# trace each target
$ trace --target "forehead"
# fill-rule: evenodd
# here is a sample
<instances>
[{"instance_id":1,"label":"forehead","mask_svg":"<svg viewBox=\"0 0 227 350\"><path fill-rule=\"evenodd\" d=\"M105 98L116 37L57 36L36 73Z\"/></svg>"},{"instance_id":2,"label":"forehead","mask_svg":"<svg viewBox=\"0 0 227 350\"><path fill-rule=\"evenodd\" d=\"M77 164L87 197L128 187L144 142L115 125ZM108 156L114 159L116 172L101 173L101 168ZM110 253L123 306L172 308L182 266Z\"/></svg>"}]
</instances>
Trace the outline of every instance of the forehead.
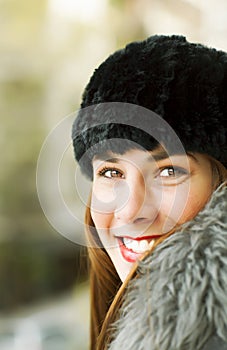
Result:
<instances>
[{"instance_id":1,"label":"forehead","mask_svg":"<svg viewBox=\"0 0 227 350\"><path fill-rule=\"evenodd\" d=\"M95 155L93 159L95 162L96 160L103 161L110 161L114 163L121 159L122 160L131 160L142 159L148 161L156 161L165 159L170 157L170 156L161 146L152 151L143 150L139 149L132 149L121 153L110 151L108 150L101 153Z\"/></svg>"},{"instance_id":2,"label":"forehead","mask_svg":"<svg viewBox=\"0 0 227 350\"><path fill-rule=\"evenodd\" d=\"M149 151L159 147L159 144L157 143L152 144L147 142L147 144L143 143L140 139L140 142L136 142L135 140L123 138L113 137L115 138L105 139L100 141L96 143L89 148L90 158L96 157L105 157L110 155L108 154L117 154L122 155L132 150L142 150L146 151L147 150Z\"/></svg>"},{"instance_id":3,"label":"forehead","mask_svg":"<svg viewBox=\"0 0 227 350\"><path fill-rule=\"evenodd\" d=\"M129 164L134 164L138 167L142 167L145 165L150 164L152 165L158 162L167 164L167 161L169 166L179 163L177 164L183 167L190 168L192 164L198 168L204 166L205 156L200 154L187 153L177 154L169 154L163 147L159 146L155 150L151 151L142 150L138 149L132 149L128 151L122 152L122 154L109 151L103 152L96 155L93 159L93 166L96 168L103 163L106 162L118 164L125 162Z\"/></svg>"},{"instance_id":4,"label":"forehead","mask_svg":"<svg viewBox=\"0 0 227 350\"><path fill-rule=\"evenodd\" d=\"M93 164L94 168L98 168L101 164L105 163L120 164L133 164L142 169L148 165L154 165L158 162L168 162L170 166L173 163L180 162L182 166L189 167L188 158L187 154L181 155L169 155L162 147L158 147L158 148L152 151L141 150L137 149L133 149L125 152L121 154L110 151L105 152L101 154L96 155L93 159Z\"/></svg>"}]
</instances>

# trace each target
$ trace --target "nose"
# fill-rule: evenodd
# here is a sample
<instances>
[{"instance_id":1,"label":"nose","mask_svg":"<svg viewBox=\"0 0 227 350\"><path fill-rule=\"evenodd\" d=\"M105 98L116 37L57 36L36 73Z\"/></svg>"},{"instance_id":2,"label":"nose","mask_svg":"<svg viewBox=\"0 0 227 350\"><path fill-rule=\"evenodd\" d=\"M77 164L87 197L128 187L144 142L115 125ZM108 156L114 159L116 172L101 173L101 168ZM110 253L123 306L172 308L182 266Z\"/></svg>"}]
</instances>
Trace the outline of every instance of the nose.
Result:
<instances>
[{"instance_id":1,"label":"nose","mask_svg":"<svg viewBox=\"0 0 227 350\"><path fill-rule=\"evenodd\" d=\"M121 185L116 188L116 197L120 199L115 209L114 215L117 220L123 224L127 224L131 223L135 224L140 223L152 223L158 215L158 200L155 195L153 189L152 191L152 186L148 186L145 181L143 176L140 174L135 177L135 176L127 181L119 184Z\"/></svg>"}]
</instances>

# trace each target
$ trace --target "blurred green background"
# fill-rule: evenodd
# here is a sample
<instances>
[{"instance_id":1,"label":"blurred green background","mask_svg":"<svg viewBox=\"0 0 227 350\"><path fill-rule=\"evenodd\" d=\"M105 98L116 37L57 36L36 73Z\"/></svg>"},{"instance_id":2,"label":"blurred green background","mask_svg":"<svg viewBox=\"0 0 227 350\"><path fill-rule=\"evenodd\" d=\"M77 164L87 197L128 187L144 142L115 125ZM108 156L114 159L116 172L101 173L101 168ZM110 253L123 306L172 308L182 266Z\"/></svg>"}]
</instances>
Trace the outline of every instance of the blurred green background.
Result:
<instances>
[{"instance_id":1,"label":"blurred green background","mask_svg":"<svg viewBox=\"0 0 227 350\"><path fill-rule=\"evenodd\" d=\"M40 206L36 190L36 165L40 150L47 134L66 116L78 109L82 91L93 71L108 55L130 41L143 39L152 34L182 34L192 41L201 42L225 50L227 49L227 0L209 0L205 1L187 0L33 0L0 0L0 114L1 122L0 135L1 157L0 180L0 325L2 329L0 336L0 349L18 349L22 342L31 341L27 334L36 334L36 347L32 345L31 349L58 349L53 339L58 339L59 349L86 349L88 341L89 306L87 282L86 255L84 248L63 237L50 225ZM72 328L72 332L65 337L65 343L59 343L60 331L50 332L44 337L39 329L39 322L43 323L43 319L24 324L24 328L18 326L18 320L24 320L38 313L45 309L48 315L61 313L61 320L68 312L75 316L64 321L65 327ZM57 310L58 305L62 305L62 311ZM49 323L54 323L55 315ZM79 211L80 202L76 199ZM69 172L76 170L69 167ZM14 339L11 347L10 338ZM28 331L29 327L34 331Z\"/></svg>"}]
</instances>

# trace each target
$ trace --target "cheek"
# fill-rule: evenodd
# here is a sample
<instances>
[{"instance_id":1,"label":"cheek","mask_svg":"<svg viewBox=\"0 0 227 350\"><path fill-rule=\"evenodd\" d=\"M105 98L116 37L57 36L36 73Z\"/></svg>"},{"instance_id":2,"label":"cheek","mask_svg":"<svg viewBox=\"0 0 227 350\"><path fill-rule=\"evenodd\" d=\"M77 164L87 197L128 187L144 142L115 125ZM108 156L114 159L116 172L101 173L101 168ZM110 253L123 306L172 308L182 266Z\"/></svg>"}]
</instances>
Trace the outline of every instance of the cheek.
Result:
<instances>
[{"instance_id":1,"label":"cheek","mask_svg":"<svg viewBox=\"0 0 227 350\"><path fill-rule=\"evenodd\" d=\"M115 190L113 185L109 186L104 185L99 183L94 183L92 190L91 206L91 210L93 213L94 217L98 219L99 221L99 216L102 217L110 215L111 216L113 212L114 212L118 201L118 197Z\"/></svg>"},{"instance_id":2,"label":"cheek","mask_svg":"<svg viewBox=\"0 0 227 350\"><path fill-rule=\"evenodd\" d=\"M197 191L194 191L192 190L189 195L188 199L186 203L185 209L182 216L180 224L181 223L183 223L195 217L198 213L204 206L209 198L211 193L208 191L210 190L201 192L200 191L199 196Z\"/></svg>"},{"instance_id":3,"label":"cheek","mask_svg":"<svg viewBox=\"0 0 227 350\"><path fill-rule=\"evenodd\" d=\"M211 194L211 188L208 183L202 184L198 182L194 183L191 183L191 187L187 184L183 184L179 187L175 188L170 188L164 189L162 198L162 202L160 212L164 226L167 225L169 230L169 224L172 223L172 225L178 224L182 224L196 216L199 211L203 208L209 198Z\"/></svg>"},{"instance_id":4,"label":"cheek","mask_svg":"<svg viewBox=\"0 0 227 350\"><path fill-rule=\"evenodd\" d=\"M97 230L100 229L105 229L109 227L112 219L113 214L113 210L111 202L112 201L108 202L107 200L108 196L107 196L105 191L96 184L94 185L93 185L90 210L92 219ZM96 195L99 194L99 196Z\"/></svg>"},{"instance_id":5,"label":"cheek","mask_svg":"<svg viewBox=\"0 0 227 350\"><path fill-rule=\"evenodd\" d=\"M91 216L97 230L106 229L110 227L112 219L112 215L110 214L101 213L97 211L93 210L91 210Z\"/></svg>"},{"instance_id":6,"label":"cheek","mask_svg":"<svg viewBox=\"0 0 227 350\"><path fill-rule=\"evenodd\" d=\"M165 188L163 191L161 204L160 208L160 212L164 218L168 219L175 223L178 223L183 214L185 206L188 200L189 196L189 189L187 185L180 187L173 187Z\"/></svg>"},{"instance_id":7,"label":"cheek","mask_svg":"<svg viewBox=\"0 0 227 350\"><path fill-rule=\"evenodd\" d=\"M202 210L205 205L209 199L211 195L212 191L212 184L210 179L208 179L202 178L200 182L199 180L191 184L185 204L184 209L180 218L179 223L181 224L192 219L197 215L200 210Z\"/></svg>"}]
</instances>

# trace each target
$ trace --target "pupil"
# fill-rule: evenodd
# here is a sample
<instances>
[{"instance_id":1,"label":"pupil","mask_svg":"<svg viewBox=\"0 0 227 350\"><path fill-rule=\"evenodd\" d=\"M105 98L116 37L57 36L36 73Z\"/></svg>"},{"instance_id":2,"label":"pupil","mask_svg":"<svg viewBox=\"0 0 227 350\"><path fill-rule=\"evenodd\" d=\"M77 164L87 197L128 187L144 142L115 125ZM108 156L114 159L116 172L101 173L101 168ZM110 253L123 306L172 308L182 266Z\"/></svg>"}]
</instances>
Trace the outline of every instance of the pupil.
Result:
<instances>
[{"instance_id":1,"label":"pupil","mask_svg":"<svg viewBox=\"0 0 227 350\"><path fill-rule=\"evenodd\" d=\"M174 175L174 169L173 168L169 168L168 170L168 174L171 176Z\"/></svg>"}]
</instances>

